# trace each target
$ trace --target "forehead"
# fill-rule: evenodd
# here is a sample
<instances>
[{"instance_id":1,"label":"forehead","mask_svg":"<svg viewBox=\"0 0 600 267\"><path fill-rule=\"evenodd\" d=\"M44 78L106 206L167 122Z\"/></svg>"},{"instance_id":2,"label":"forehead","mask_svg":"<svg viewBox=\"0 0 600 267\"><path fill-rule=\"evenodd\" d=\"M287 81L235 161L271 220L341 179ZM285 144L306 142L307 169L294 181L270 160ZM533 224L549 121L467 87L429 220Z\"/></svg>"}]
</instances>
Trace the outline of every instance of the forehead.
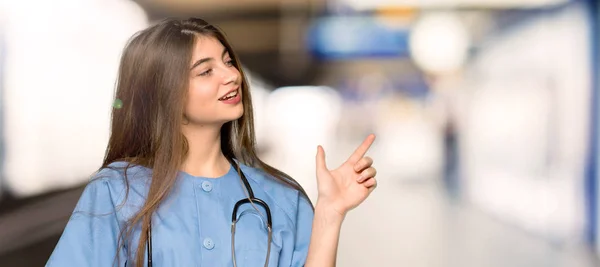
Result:
<instances>
[{"instance_id":1,"label":"forehead","mask_svg":"<svg viewBox=\"0 0 600 267\"><path fill-rule=\"evenodd\" d=\"M215 38L211 36L197 36L196 39L193 51L192 56L193 61L198 60L204 58L210 58L208 57L216 58L220 58L225 48L220 41Z\"/></svg>"}]
</instances>

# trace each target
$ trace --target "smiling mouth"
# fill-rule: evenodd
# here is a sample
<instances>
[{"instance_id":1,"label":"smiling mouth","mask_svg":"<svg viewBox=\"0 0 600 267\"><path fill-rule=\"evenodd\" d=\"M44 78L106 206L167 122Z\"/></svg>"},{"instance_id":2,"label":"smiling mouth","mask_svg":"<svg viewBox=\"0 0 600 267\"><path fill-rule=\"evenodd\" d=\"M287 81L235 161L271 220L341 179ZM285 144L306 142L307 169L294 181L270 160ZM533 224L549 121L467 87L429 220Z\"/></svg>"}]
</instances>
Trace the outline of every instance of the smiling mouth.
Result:
<instances>
[{"instance_id":1,"label":"smiling mouth","mask_svg":"<svg viewBox=\"0 0 600 267\"><path fill-rule=\"evenodd\" d=\"M232 91L226 95L218 99L221 101L223 101L231 99L237 96L239 92L239 89Z\"/></svg>"}]
</instances>

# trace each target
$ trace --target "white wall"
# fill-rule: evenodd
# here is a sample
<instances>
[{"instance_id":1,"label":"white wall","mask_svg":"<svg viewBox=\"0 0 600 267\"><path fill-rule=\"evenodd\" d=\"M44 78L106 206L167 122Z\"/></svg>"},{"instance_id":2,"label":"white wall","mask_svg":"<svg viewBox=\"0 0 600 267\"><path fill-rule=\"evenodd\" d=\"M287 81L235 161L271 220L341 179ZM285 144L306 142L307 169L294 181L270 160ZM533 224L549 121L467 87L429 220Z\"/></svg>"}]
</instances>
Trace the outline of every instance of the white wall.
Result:
<instances>
[{"instance_id":1,"label":"white wall","mask_svg":"<svg viewBox=\"0 0 600 267\"><path fill-rule=\"evenodd\" d=\"M461 130L461 146L462 166L468 198L479 206L504 220L541 235L560 241L580 241L585 228L584 197L584 171L589 127L588 123L591 92L588 29L584 8L573 6L557 14L548 14L529 21L496 38L491 39L470 68L471 74L465 87L469 92L470 103L463 117L465 123Z\"/></svg>"},{"instance_id":2,"label":"white wall","mask_svg":"<svg viewBox=\"0 0 600 267\"><path fill-rule=\"evenodd\" d=\"M68 187L85 182L101 164L109 133L110 114L120 54L126 42L133 33L147 26L147 18L143 10L131 1L121 0L61 0L55 1L23 0L5 2L4 13L7 55L5 63L3 87L4 95L2 104L5 117L3 128L5 137L6 154L2 176L8 189L18 196L26 196L50 190Z\"/></svg>"}]
</instances>

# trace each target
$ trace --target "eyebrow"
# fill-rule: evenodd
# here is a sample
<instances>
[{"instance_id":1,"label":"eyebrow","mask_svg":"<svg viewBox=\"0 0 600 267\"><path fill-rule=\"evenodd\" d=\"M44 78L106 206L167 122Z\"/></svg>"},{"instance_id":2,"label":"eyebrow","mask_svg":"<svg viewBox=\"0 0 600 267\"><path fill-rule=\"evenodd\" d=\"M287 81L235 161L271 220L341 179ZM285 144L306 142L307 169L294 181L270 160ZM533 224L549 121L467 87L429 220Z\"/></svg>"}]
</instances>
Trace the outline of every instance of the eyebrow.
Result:
<instances>
[{"instance_id":1,"label":"eyebrow","mask_svg":"<svg viewBox=\"0 0 600 267\"><path fill-rule=\"evenodd\" d=\"M213 57L209 57L207 58L203 58L198 60L191 66L190 70L193 69L201 64L215 59L211 58ZM228 54L228 51L225 47L221 55L221 57L224 57L227 52Z\"/></svg>"}]
</instances>

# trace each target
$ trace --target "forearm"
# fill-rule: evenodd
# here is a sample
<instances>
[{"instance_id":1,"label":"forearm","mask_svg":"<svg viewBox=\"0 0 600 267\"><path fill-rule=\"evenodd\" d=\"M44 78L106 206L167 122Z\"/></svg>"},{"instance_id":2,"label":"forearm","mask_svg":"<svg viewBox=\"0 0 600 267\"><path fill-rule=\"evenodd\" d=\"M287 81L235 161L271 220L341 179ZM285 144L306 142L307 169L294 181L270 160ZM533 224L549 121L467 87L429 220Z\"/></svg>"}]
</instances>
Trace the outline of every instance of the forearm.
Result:
<instances>
[{"instance_id":1,"label":"forearm","mask_svg":"<svg viewBox=\"0 0 600 267\"><path fill-rule=\"evenodd\" d=\"M332 267L336 265L336 261L339 237L344 216L334 212L332 212L322 205L316 204L311 236L307 259L305 267Z\"/></svg>"}]
</instances>

